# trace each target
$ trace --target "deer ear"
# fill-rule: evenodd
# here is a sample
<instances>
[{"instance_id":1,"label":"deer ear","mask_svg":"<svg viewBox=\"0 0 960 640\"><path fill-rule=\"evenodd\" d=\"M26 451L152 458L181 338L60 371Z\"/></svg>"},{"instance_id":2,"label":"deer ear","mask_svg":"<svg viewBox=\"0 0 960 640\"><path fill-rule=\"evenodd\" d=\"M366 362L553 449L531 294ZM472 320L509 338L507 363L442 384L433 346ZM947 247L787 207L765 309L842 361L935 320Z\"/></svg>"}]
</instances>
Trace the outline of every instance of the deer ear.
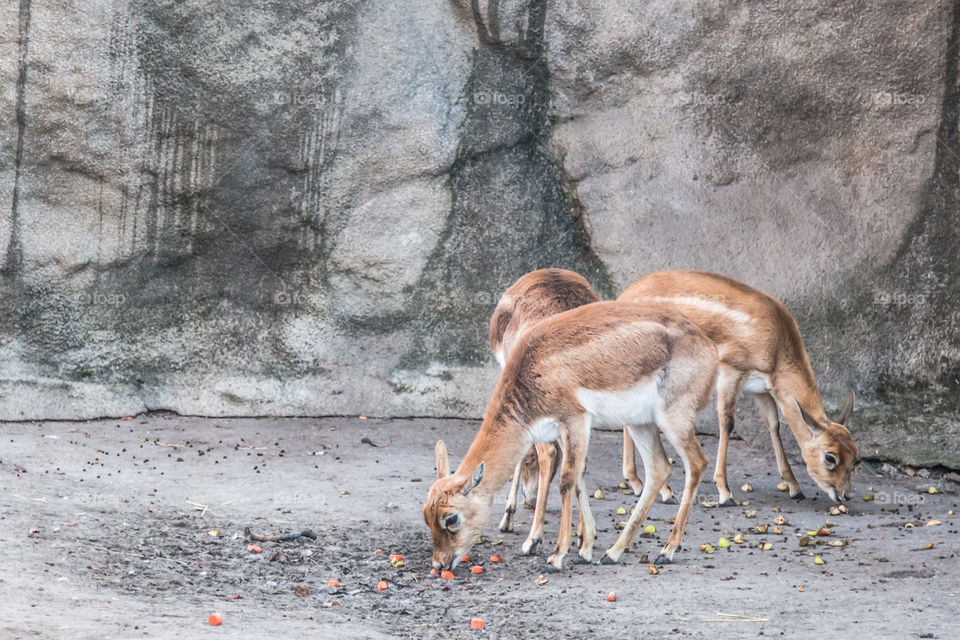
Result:
<instances>
[{"instance_id":1,"label":"deer ear","mask_svg":"<svg viewBox=\"0 0 960 640\"><path fill-rule=\"evenodd\" d=\"M463 492L463 496L467 496L482 482L485 472L485 463L481 462L474 472L471 479L470 483Z\"/></svg>"},{"instance_id":2,"label":"deer ear","mask_svg":"<svg viewBox=\"0 0 960 640\"><path fill-rule=\"evenodd\" d=\"M811 431L813 436L817 437L823 429L822 425L807 412L803 408L795 398L794 400L798 410L799 411L804 422Z\"/></svg>"},{"instance_id":3,"label":"deer ear","mask_svg":"<svg viewBox=\"0 0 960 640\"><path fill-rule=\"evenodd\" d=\"M838 418L836 422L842 425L846 425L852 414L854 403L854 395L851 391L847 396Z\"/></svg>"},{"instance_id":4,"label":"deer ear","mask_svg":"<svg viewBox=\"0 0 960 640\"><path fill-rule=\"evenodd\" d=\"M435 462L437 470L438 478L442 479L446 477L450 474L450 468L447 450L443 441L439 439L435 447Z\"/></svg>"}]
</instances>

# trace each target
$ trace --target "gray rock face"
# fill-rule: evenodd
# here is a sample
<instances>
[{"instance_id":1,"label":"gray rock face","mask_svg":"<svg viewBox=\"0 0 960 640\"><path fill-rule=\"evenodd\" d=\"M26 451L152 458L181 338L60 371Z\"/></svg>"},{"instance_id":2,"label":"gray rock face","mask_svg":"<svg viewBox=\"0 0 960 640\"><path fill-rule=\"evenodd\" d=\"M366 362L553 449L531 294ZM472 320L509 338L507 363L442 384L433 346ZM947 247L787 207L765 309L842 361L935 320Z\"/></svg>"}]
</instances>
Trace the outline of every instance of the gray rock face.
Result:
<instances>
[{"instance_id":1,"label":"gray rock face","mask_svg":"<svg viewBox=\"0 0 960 640\"><path fill-rule=\"evenodd\" d=\"M0 296L0 420L91 417L160 409L207 415L367 414L478 416L497 376L486 339L488 317L502 290L527 270L551 265L579 271L610 298L644 273L667 268L703 268L744 280L783 299L798 318L827 401L854 387L870 406L869 438L884 443L882 457L946 461L917 451L917 412L934 411L938 443L960 448L960 391L958 62L959 3L885 1L843 7L831 2L556 2L541 0L202 2L191 0L17 0L0 8ZM909 423L911 435L900 448L897 427Z\"/></svg>"}]
</instances>

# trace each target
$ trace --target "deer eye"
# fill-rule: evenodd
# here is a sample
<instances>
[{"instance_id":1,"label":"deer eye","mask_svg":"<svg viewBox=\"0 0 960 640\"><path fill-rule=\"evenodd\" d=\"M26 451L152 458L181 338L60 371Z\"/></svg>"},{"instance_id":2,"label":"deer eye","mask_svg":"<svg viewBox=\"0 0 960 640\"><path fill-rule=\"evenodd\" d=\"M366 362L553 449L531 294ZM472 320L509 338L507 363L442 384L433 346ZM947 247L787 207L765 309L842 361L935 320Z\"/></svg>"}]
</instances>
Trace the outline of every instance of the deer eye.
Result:
<instances>
[{"instance_id":1,"label":"deer eye","mask_svg":"<svg viewBox=\"0 0 960 640\"><path fill-rule=\"evenodd\" d=\"M460 520L460 514L453 514L446 517L444 521L444 526L447 530L451 531L455 531L458 527Z\"/></svg>"},{"instance_id":2,"label":"deer eye","mask_svg":"<svg viewBox=\"0 0 960 640\"><path fill-rule=\"evenodd\" d=\"M824 460L828 468L831 469L835 468L838 462L838 459L835 453L831 452L824 453Z\"/></svg>"}]
</instances>

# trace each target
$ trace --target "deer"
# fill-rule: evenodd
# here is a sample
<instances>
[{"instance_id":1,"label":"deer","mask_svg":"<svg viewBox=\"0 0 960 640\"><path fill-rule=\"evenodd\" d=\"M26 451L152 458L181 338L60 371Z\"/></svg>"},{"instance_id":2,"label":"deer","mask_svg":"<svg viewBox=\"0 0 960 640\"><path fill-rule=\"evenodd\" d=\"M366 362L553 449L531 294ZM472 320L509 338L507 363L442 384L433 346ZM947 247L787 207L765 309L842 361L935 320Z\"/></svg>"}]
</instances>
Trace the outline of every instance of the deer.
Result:
<instances>
[{"instance_id":1,"label":"deer","mask_svg":"<svg viewBox=\"0 0 960 640\"><path fill-rule=\"evenodd\" d=\"M543 570L560 571L571 544L572 500L576 496L583 524L577 562L592 562L596 528L585 486L585 469L591 428L604 425L628 428L644 462L644 485L632 514L615 543L604 554L599 564L615 564L631 543L672 468L660 438L661 432L677 451L686 471L684 490L671 533L656 562L671 563L682 539L686 523L707 459L695 435L695 415L705 406L716 378L719 360L716 347L692 322L667 307L606 302L595 302L546 318L521 334L506 360L478 432L455 472L451 473L447 448L441 439L435 446L436 479L423 506L423 518L433 537L433 567L453 570L483 531L497 493L510 477L533 443L561 442L562 456L560 475L561 515L557 543Z\"/></svg>"},{"instance_id":2,"label":"deer","mask_svg":"<svg viewBox=\"0 0 960 640\"><path fill-rule=\"evenodd\" d=\"M503 293L491 317L489 336L491 348L500 367L504 367L506 358L522 333L541 320L561 312L601 300L584 276L565 269L549 268L532 271L522 276ZM522 555L533 555L542 538L548 488L557 471L559 456L558 442L535 444L519 464L513 476L504 513L498 528L502 532L513 531L513 517L518 507L519 491L522 486L527 508L534 508L534 516L529 534L521 547ZM637 474L635 458L624 456L623 472L637 496L642 491L642 483ZM678 504L669 486L665 484L660 491L661 500L668 504ZM535 504L529 503L535 497Z\"/></svg>"},{"instance_id":3,"label":"deer","mask_svg":"<svg viewBox=\"0 0 960 640\"><path fill-rule=\"evenodd\" d=\"M809 476L835 502L846 499L851 491L851 474L858 455L857 447L846 425L853 410L853 393L848 395L835 423L827 417L797 323L780 301L742 283L718 274L700 271L664 271L645 276L626 289L617 300L628 303L668 305L688 318L714 342L721 357L716 385L719 440L714 478L720 506L735 506L736 502L728 486L726 462L728 443L734 428L737 398L741 391L752 395L762 418L770 433L779 472L792 498L800 500L805 497L787 459L780 436L780 413L799 445ZM630 434L625 433L624 455L633 454Z\"/></svg>"},{"instance_id":4,"label":"deer","mask_svg":"<svg viewBox=\"0 0 960 640\"><path fill-rule=\"evenodd\" d=\"M489 335L491 348L501 369L505 366L507 358L522 333L541 320L561 312L599 301L599 296L584 277L570 270L552 268L532 271L522 276L503 293L491 317ZM535 443L515 469L504 514L498 528L502 532L513 531L513 516L517 509L519 488L523 487L526 505L531 508L530 500L536 496L534 516L530 532L521 549L522 555L532 555L542 538L548 488L557 471L559 456L559 442Z\"/></svg>"}]
</instances>

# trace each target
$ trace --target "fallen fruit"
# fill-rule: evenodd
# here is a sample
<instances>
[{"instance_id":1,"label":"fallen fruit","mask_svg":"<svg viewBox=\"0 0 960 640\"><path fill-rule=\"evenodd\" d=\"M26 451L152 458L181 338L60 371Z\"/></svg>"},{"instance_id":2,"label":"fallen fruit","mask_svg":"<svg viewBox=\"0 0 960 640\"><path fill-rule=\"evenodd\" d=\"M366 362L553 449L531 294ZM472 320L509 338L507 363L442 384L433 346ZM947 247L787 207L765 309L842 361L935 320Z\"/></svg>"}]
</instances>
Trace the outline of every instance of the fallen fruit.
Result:
<instances>
[{"instance_id":1,"label":"fallen fruit","mask_svg":"<svg viewBox=\"0 0 960 640\"><path fill-rule=\"evenodd\" d=\"M261 553L263 549L259 546L250 544L247 548L248 552L255 553Z\"/></svg>"},{"instance_id":2,"label":"fallen fruit","mask_svg":"<svg viewBox=\"0 0 960 640\"><path fill-rule=\"evenodd\" d=\"M384 591L388 589L388 583L385 581L380 580L377 585L377 589L380 591Z\"/></svg>"},{"instance_id":3,"label":"fallen fruit","mask_svg":"<svg viewBox=\"0 0 960 640\"><path fill-rule=\"evenodd\" d=\"M219 532L220 533L218 529L212 529L214 530L209 530L207 533L212 536L219 536Z\"/></svg>"},{"instance_id":4,"label":"fallen fruit","mask_svg":"<svg viewBox=\"0 0 960 640\"><path fill-rule=\"evenodd\" d=\"M484 629L485 623L483 619L479 618L471 618L471 628L480 630Z\"/></svg>"},{"instance_id":5,"label":"fallen fruit","mask_svg":"<svg viewBox=\"0 0 960 640\"><path fill-rule=\"evenodd\" d=\"M340 582L336 579L329 579L327 585L333 587L338 587L340 586Z\"/></svg>"},{"instance_id":6,"label":"fallen fruit","mask_svg":"<svg viewBox=\"0 0 960 640\"><path fill-rule=\"evenodd\" d=\"M484 570L482 566L476 565L471 568L471 573L474 574L478 574L483 573Z\"/></svg>"},{"instance_id":7,"label":"fallen fruit","mask_svg":"<svg viewBox=\"0 0 960 640\"><path fill-rule=\"evenodd\" d=\"M781 514L779 514L773 519L773 524L778 525L788 525L789 523L785 517Z\"/></svg>"},{"instance_id":8,"label":"fallen fruit","mask_svg":"<svg viewBox=\"0 0 960 640\"><path fill-rule=\"evenodd\" d=\"M628 488L628 484L625 482L620 482L618 486L621 489L626 489Z\"/></svg>"},{"instance_id":9,"label":"fallen fruit","mask_svg":"<svg viewBox=\"0 0 960 640\"><path fill-rule=\"evenodd\" d=\"M621 505L616 511L617 516L618 515L624 515L627 513L625 508Z\"/></svg>"},{"instance_id":10,"label":"fallen fruit","mask_svg":"<svg viewBox=\"0 0 960 640\"><path fill-rule=\"evenodd\" d=\"M460 560L462 564L463 563L468 563L470 560L470 556L468 555L463 555Z\"/></svg>"},{"instance_id":11,"label":"fallen fruit","mask_svg":"<svg viewBox=\"0 0 960 640\"><path fill-rule=\"evenodd\" d=\"M871 501L875 500L875 495L873 494L867 494L862 497L863 501Z\"/></svg>"},{"instance_id":12,"label":"fallen fruit","mask_svg":"<svg viewBox=\"0 0 960 640\"><path fill-rule=\"evenodd\" d=\"M764 534L768 531L769 525L763 524L765 525L757 525L753 528L759 533Z\"/></svg>"},{"instance_id":13,"label":"fallen fruit","mask_svg":"<svg viewBox=\"0 0 960 640\"><path fill-rule=\"evenodd\" d=\"M749 483L744 483L740 488L742 492L753 492L753 486Z\"/></svg>"},{"instance_id":14,"label":"fallen fruit","mask_svg":"<svg viewBox=\"0 0 960 640\"><path fill-rule=\"evenodd\" d=\"M824 560L822 559L820 555L815 555L814 558L814 564L818 565L822 565L825 564Z\"/></svg>"},{"instance_id":15,"label":"fallen fruit","mask_svg":"<svg viewBox=\"0 0 960 640\"><path fill-rule=\"evenodd\" d=\"M498 563L502 562L502 558L501 557L496 555L491 555L493 556L490 556L489 560L494 563Z\"/></svg>"},{"instance_id":16,"label":"fallen fruit","mask_svg":"<svg viewBox=\"0 0 960 640\"><path fill-rule=\"evenodd\" d=\"M807 536L803 536L799 541L799 546L804 547L810 544L811 539Z\"/></svg>"},{"instance_id":17,"label":"fallen fruit","mask_svg":"<svg viewBox=\"0 0 960 640\"><path fill-rule=\"evenodd\" d=\"M784 492L788 490L789 488L786 482L780 482L776 487L778 491Z\"/></svg>"},{"instance_id":18,"label":"fallen fruit","mask_svg":"<svg viewBox=\"0 0 960 640\"><path fill-rule=\"evenodd\" d=\"M817 530L816 533L817 536L822 537L831 535L831 531L832 530L825 526Z\"/></svg>"},{"instance_id":19,"label":"fallen fruit","mask_svg":"<svg viewBox=\"0 0 960 640\"><path fill-rule=\"evenodd\" d=\"M935 543L929 542L922 547L922 550L928 550L933 548Z\"/></svg>"},{"instance_id":20,"label":"fallen fruit","mask_svg":"<svg viewBox=\"0 0 960 640\"><path fill-rule=\"evenodd\" d=\"M445 570L441 572L441 578L444 579L454 579L455 577L454 573L451 571Z\"/></svg>"},{"instance_id":21,"label":"fallen fruit","mask_svg":"<svg viewBox=\"0 0 960 640\"><path fill-rule=\"evenodd\" d=\"M702 544L701 543L700 548L702 552L710 554L715 552L715 549L711 544L707 543L706 544Z\"/></svg>"},{"instance_id":22,"label":"fallen fruit","mask_svg":"<svg viewBox=\"0 0 960 640\"><path fill-rule=\"evenodd\" d=\"M936 494L940 492L935 488L936 487L930 486L927 491L928 494Z\"/></svg>"},{"instance_id":23,"label":"fallen fruit","mask_svg":"<svg viewBox=\"0 0 960 640\"><path fill-rule=\"evenodd\" d=\"M402 554L389 554L389 559L391 562L396 561L402 560L403 558Z\"/></svg>"},{"instance_id":24,"label":"fallen fruit","mask_svg":"<svg viewBox=\"0 0 960 640\"><path fill-rule=\"evenodd\" d=\"M438 569L434 568L432 568L429 573L429 575L433 576L437 576L440 573Z\"/></svg>"},{"instance_id":25,"label":"fallen fruit","mask_svg":"<svg viewBox=\"0 0 960 640\"><path fill-rule=\"evenodd\" d=\"M648 574L651 575L658 575L659 571L657 567L653 564L649 562L647 566L648 570Z\"/></svg>"},{"instance_id":26,"label":"fallen fruit","mask_svg":"<svg viewBox=\"0 0 960 640\"><path fill-rule=\"evenodd\" d=\"M767 551L773 548L773 547L772 543L766 542L762 542L764 543L761 543L759 548L763 551Z\"/></svg>"},{"instance_id":27,"label":"fallen fruit","mask_svg":"<svg viewBox=\"0 0 960 640\"><path fill-rule=\"evenodd\" d=\"M840 504L837 508L841 513L845 514L849 513L849 508L844 504Z\"/></svg>"},{"instance_id":28,"label":"fallen fruit","mask_svg":"<svg viewBox=\"0 0 960 640\"><path fill-rule=\"evenodd\" d=\"M798 591L802 593L803 592L805 591L805 585L801 585L798 587Z\"/></svg>"},{"instance_id":29,"label":"fallen fruit","mask_svg":"<svg viewBox=\"0 0 960 640\"><path fill-rule=\"evenodd\" d=\"M926 526L934 526L941 525L941 521L934 519L930 520L926 523Z\"/></svg>"},{"instance_id":30,"label":"fallen fruit","mask_svg":"<svg viewBox=\"0 0 960 640\"><path fill-rule=\"evenodd\" d=\"M304 597L309 596L310 592L309 586L301 585L295 585L295 594L300 597Z\"/></svg>"},{"instance_id":31,"label":"fallen fruit","mask_svg":"<svg viewBox=\"0 0 960 640\"><path fill-rule=\"evenodd\" d=\"M378 555L383 555L384 553L385 552L381 549L377 549L374 553Z\"/></svg>"},{"instance_id":32,"label":"fallen fruit","mask_svg":"<svg viewBox=\"0 0 960 640\"><path fill-rule=\"evenodd\" d=\"M655 533L656 530L654 525L653 524L649 524L644 527L644 533Z\"/></svg>"},{"instance_id":33,"label":"fallen fruit","mask_svg":"<svg viewBox=\"0 0 960 640\"><path fill-rule=\"evenodd\" d=\"M728 548L731 546L731 542L725 538L721 537L718 542L718 546L721 548Z\"/></svg>"},{"instance_id":34,"label":"fallen fruit","mask_svg":"<svg viewBox=\"0 0 960 640\"><path fill-rule=\"evenodd\" d=\"M948 515L955 515L955 512L952 510L948 510Z\"/></svg>"},{"instance_id":35,"label":"fallen fruit","mask_svg":"<svg viewBox=\"0 0 960 640\"><path fill-rule=\"evenodd\" d=\"M757 510L753 509L748 509L743 512L744 516L748 518L756 518L758 513Z\"/></svg>"},{"instance_id":36,"label":"fallen fruit","mask_svg":"<svg viewBox=\"0 0 960 640\"><path fill-rule=\"evenodd\" d=\"M781 528L779 527L774 527L772 531L773 534L777 535L781 535L783 532Z\"/></svg>"},{"instance_id":37,"label":"fallen fruit","mask_svg":"<svg viewBox=\"0 0 960 640\"><path fill-rule=\"evenodd\" d=\"M737 533L732 539L732 541L738 544L744 544L746 541L745 535L742 533Z\"/></svg>"},{"instance_id":38,"label":"fallen fruit","mask_svg":"<svg viewBox=\"0 0 960 640\"><path fill-rule=\"evenodd\" d=\"M214 613L209 616L208 621L211 626L217 626L221 625L223 621L222 614L218 613Z\"/></svg>"},{"instance_id":39,"label":"fallen fruit","mask_svg":"<svg viewBox=\"0 0 960 640\"><path fill-rule=\"evenodd\" d=\"M615 592L610 592L607 596L607 601L610 602L616 602L617 598L617 596Z\"/></svg>"},{"instance_id":40,"label":"fallen fruit","mask_svg":"<svg viewBox=\"0 0 960 640\"><path fill-rule=\"evenodd\" d=\"M906 528L910 529L915 528L916 525L914 524L915 523L909 522L904 525L904 528Z\"/></svg>"},{"instance_id":41,"label":"fallen fruit","mask_svg":"<svg viewBox=\"0 0 960 640\"><path fill-rule=\"evenodd\" d=\"M401 568L405 566L405 562L401 560L396 560L391 562L391 565L396 568Z\"/></svg>"},{"instance_id":42,"label":"fallen fruit","mask_svg":"<svg viewBox=\"0 0 960 640\"><path fill-rule=\"evenodd\" d=\"M845 546L846 543L842 540L831 540L828 544L831 546L836 547L840 547Z\"/></svg>"},{"instance_id":43,"label":"fallen fruit","mask_svg":"<svg viewBox=\"0 0 960 640\"><path fill-rule=\"evenodd\" d=\"M600 500L604 499L604 494L602 490L598 488L595 492L594 494L594 498L598 500Z\"/></svg>"},{"instance_id":44,"label":"fallen fruit","mask_svg":"<svg viewBox=\"0 0 960 640\"><path fill-rule=\"evenodd\" d=\"M839 515L841 513L838 506L831 506L829 510L829 514L834 516Z\"/></svg>"},{"instance_id":45,"label":"fallen fruit","mask_svg":"<svg viewBox=\"0 0 960 640\"><path fill-rule=\"evenodd\" d=\"M538 586L542 586L548 583L548 579L544 574L540 574L535 580L535 582Z\"/></svg>"}]
</instances>

